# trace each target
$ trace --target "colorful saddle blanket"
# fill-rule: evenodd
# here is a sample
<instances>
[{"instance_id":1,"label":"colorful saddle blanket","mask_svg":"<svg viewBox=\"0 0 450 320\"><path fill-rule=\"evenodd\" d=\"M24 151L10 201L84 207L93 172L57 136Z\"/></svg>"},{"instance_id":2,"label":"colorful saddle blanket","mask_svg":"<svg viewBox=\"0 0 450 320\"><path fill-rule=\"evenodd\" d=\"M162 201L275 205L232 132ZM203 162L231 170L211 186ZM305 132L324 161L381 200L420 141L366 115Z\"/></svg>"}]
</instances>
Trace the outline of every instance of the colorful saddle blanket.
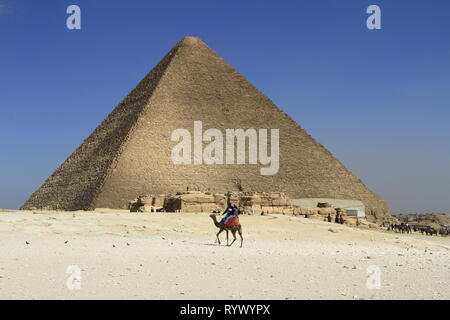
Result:
<instances>
[{"instance_id":1,"label":"colorful saddle blanket","mask_svg":"<svg viewBox=\"0 0 450 320\"><path fill-rule=\"evenodd\" d=\"M227 221L226 226L229 227L235 226L239 224L239 219L236 215L235 217L233 217Z\"/></svg>"}]
</instances>

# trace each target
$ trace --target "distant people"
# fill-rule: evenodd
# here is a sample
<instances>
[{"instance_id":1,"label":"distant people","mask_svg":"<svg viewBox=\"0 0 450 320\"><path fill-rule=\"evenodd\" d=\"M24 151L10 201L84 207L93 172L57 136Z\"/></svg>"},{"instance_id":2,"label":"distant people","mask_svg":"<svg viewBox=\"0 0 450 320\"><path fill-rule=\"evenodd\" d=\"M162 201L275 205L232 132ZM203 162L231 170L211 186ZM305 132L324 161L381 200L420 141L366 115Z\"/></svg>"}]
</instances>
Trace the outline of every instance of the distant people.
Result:
<instances>
[{"instance_id":1,"label":"distant people","mask_svg":"<svg viewBox=\"0 0 450 320\"><path fill-rule=\"evenodd\" d=\"M408 234L412 233L411 227L407 222L405 226L406 232Z\"/></svg>"},{"instance_id":2,"label":"distant people","mask_svg":"<svg viewBox=\"0 0 450 320\"><path fill-rule=\"evenodd\" d=\"M330 212L327 217L327 220L330 224L332 222L332 218Z\"/></svg>"},{"instance_id":3,"label":"distant people","mask_svg":"<svg viewBox=\"0 0 450 320\"><path fill-rule=\"evenodd\" d=\"M340 224L344 224L345 220L342 214L340 215L339 216L339 222Z\"/></svg>"},{"instance_id":4,"label":"distant people","mask_svg":"<svg viewBox=\"0 0 450 320\"><path fill-rule=\"evenodd\" d=\"M133 212L144 212L144 207L145 205L143 200L143 196L139 195L136 201L136 202L131 205L130 211Z\"/></svg>"},{"instance_id":5,"label":"distant people","mask_svg":"<svg viewBox=\"0 0 450 320\"><path fill-rule=\"evenodd\" d=\"M335 223L340 223L339 213L337 211L335 218Z\"/></svg>"}]
</instances>

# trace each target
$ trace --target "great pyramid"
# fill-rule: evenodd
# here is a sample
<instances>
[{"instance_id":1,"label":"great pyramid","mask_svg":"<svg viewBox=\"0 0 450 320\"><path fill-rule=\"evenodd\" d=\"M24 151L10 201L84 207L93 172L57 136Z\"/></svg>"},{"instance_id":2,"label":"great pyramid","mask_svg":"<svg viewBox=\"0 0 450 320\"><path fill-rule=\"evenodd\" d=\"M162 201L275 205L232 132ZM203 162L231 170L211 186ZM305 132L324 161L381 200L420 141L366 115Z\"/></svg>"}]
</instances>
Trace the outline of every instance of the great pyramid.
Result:
<instances>
[{"instance_id":1,"label":"great pyramid","mask_svg":"<svg viewBox=\"0 0 450 320\"><path fill-rule=\"evenodd\" d=\"M292 198L327 198L360 200L366 205L366 214L372 218L379 219L389 214L386 204L317 142L286 114L279 109L263 94L198 38L185 36L112 112L81 145L44 183L23 205L22 209L87 210L101 207L126 208L129 201L140 194L171 194L191 188L224 193L228 191L271 191L284 192ZM249 164L197 165L175 165L171 159L172 148L178 143L171 141L171 135L174 130L184 128L192 132L195 121L202 121L204 128L216 128L223 131L230 128L279 129L280 165L277 175L260 175L260 165Z\"/></svg>"}]
</instances>

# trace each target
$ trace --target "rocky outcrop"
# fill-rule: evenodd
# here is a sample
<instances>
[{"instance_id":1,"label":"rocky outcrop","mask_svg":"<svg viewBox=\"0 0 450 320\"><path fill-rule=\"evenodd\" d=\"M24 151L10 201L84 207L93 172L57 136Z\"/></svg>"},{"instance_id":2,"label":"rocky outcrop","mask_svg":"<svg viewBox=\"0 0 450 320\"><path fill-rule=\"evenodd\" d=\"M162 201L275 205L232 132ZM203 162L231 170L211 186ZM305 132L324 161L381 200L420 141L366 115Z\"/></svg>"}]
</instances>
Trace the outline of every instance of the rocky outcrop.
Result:
<instances>
[{"instance_id":1,"label":"rocky outcrop","mask_svg":"<svg viewBox=\"0 0 450 320\"><path fill-rule=\"evenodd\" d=\"M218 211L222 212L230 204L234 204L238 206L243 214L264 214L309 215L321 215L326 216L329 214L334 215L338 211L345 215L344 211L330 206L324 207L301 207L292 204L292 200L285 194L280 192L231 192L224 194L194 191L189 192L179 192L175 195L152 195L140 196L129 203L129 208L131 212L155 212L159 211L174 212L211 212Z\"/></svg>"},{"instance_id":2,"label":"rocky outcrop","mask_svg":"<svg viewBox=\"0 0 450 320\"><path fill-rule=\"evenodd\" d=\"M176 195L166 197L166 203L165 210L171 212L211 212L217 210L222 210L227 204L226 199L227 198L223 195L197 192L188 192L184 193L180 193Z\"/></svg>"},{"instance_id":3,"label":"rocky outcrop","mask_svg":"<svg viewBox=\"0 0 450 320\"><path fill-rule=\"evenodd\" d=\"M142 195L130 201L128 205L128 209L132 212L153 212L162 211L166 204L166 195Z\"/></svg>"}]
</instances>

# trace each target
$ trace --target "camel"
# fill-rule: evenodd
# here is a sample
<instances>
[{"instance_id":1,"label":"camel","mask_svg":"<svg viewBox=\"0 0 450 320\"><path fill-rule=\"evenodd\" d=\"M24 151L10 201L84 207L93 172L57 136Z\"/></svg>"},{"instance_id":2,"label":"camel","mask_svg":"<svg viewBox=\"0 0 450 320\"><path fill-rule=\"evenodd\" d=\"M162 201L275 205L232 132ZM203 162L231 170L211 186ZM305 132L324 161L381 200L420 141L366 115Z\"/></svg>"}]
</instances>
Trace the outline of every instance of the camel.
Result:
<instances>
[{"instance_id":1,"label":"camel","mask_svg":"<svg viewBox=\"0 0 450 320\"><path fill-rule=\"evenodd\" d=\"M226 226L222 225L218 222L215 214L211 214L210 216L212 219L216 227L219 228L219 232L216 234L219 245L221 244L219 237L220 233L224 231L225 230L226 231L227 241L227 246L231 246L236 240L236 231L238 232L241 239L241 243L240 248L242 248L243 239L242 234L242 227L240 223L239 224L239 219L237 216L237 221L235 225L231 226ZM230 245L228 242L228 232L231 231L234 238Z\"/></svg>"}]
</instances>

